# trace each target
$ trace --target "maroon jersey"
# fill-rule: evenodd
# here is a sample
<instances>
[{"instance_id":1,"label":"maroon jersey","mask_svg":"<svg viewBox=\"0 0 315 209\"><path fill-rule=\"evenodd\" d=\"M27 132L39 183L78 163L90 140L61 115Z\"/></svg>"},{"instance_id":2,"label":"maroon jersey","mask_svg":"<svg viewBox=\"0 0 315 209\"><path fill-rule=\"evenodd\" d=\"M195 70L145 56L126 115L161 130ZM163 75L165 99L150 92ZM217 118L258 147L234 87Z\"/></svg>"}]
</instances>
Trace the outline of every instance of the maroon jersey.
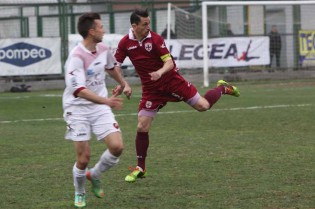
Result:
<instances>
[{"instance_id":1,"label":"maroon jersey","mask_svg":"<svg viewBox=\"0 0 315 209\"><path fill-rule=\"evenodd\" d=\"M151 77L149 73L156 71L162 67L164 63L163 59L170 57L170 53L166 46L163 38L154 32L150 31L147 37L140 42L135 38L131 30L130 30L129 34L123 37L119 43L115 55L116 59L119 63L123 63L124 59L128 56L135 68L141 80L142 85L146 88L152 89L162 85L165 81L169 79L175 74L176 66L174 60L174 69L170 71L165 74L157 81L151 81Z\"/></svg>"},{"instance_id":2,"label":"maroon jersey","mask_svg":"<svg viewBox=\"0 0 315 209\"><path fill-rule=\"evenodd\" d=\"M134 36L131 29L130 30L129 34L123 37L119 43L115 55L115 57L118 63L123 63L124 59L128 56L135 68L141 80L142 86L142 96L138 111L142 110L157 111L167 104L167 102L175 102L184 101L190 104L194 104L199 97L197 90L194 85L184 79L177 71L177 67L166 46L163 38L154 32L151 31L146 38L139 42ZM163 67L164 61L169 59L171 57L175 66L173 69L163 74L161 78L153 82L149 73L154 72Z\"/></svg>"}]
</instances>

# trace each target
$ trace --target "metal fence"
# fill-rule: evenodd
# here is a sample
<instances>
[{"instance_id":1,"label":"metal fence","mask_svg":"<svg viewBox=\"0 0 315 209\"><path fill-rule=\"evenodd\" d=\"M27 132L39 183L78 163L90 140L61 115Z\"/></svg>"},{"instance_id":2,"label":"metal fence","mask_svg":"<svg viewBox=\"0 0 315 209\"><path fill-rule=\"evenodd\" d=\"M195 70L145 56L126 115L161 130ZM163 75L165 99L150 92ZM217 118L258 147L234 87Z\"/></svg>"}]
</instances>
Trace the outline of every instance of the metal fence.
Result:
<instances>
[{"instance_id":1,"label":"metal fence","mask_svg":"<svg viewBox=\"0 0 315 209\"><path fill-rule=\"evenodd\" d=\"M76 26L78 17L83 13L93 11L101 14L106 33L110 33L127 34L130 26L129 20L130 12L135 8L147 8L151 11L150 15L152 20L152 28L154 31L161 32L165 27L167 19L166 11L167 7L167 2L163 1L77 1L55 1L51 0L41 1L32 1L14 0L9 3L3 3L9 1L0 1L0 38L40 37L61 37L62 45L62 61L66 59L68 51L67 46L68 38L68 34L73 34L77 32ZM175 1L179 6L189 7L200 6L198 1L194 2L188 1Z\"/></svg>"},{"instance_id":2,"label":"metal fence","mask_svg":"<svg viewBox=\"0 0 315 209\"><path fill-rule=\"evenodd\" d=\"M5 39L11 38L56 37L61 37L61 59L63 64L68 54L68 35L77 33L76 25L78 17L83 13L93 11L101 14L106 33L127 34L130 26L129 19L131 11L135 8L148 8L150 12L152 30L160 33L164 30L167 23L167 5L168 1L148 0L136 1L125 1L117 0L113 1L99 0L16 0L7 1L0 0L0 38ZM303 25L312 25L311 20L314 6L301 8L299 5L293 7L289 5L283 8L277 7L263 7L260 14L265 17L258 31L254 31L257 28L249 27L249 21L255 21L256 15L250 16L248 7L215 7L209 8L209 19L212 23L208 24L209 30L209 38L216 37L226 37L225 28L230 23L232 31L239 36L248 36L257 35L267 36L271 26L276 23L279 27L283 42L283 52L281 56L282 69L295 69L300 68L298 51L299 43L299 29L315 30L315 28L303 28ZM176 0L171 2L180 10L173 9L171 13L173 17L171 24L176 33L178 38L192 38L201 39L201 1L196 0L176 1ZM283 13L287 19L283 19ZM235 72L234 67L231 71Z\"/></svg>"}]
</instances>

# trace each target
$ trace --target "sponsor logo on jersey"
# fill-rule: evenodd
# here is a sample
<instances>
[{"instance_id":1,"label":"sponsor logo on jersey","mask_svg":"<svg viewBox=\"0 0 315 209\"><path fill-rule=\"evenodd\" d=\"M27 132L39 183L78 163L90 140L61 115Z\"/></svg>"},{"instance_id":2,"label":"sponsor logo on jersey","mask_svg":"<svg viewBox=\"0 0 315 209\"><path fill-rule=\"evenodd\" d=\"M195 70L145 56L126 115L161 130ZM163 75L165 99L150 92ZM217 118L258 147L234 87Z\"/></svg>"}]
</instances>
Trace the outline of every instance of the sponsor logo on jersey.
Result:
<instances>
[{"instance_id":1,"label":"sponsor logo on jersey","mask_svg":"<svg viewBox=\"0 0 315 209\"><path fill-rule=\"evenodd\" d=\"M103 78L102 80L102 77L100 73L94 73L94 72L90 75L94 75L93 77L91 76L88 80L87 78L86 82L88 86L92 86L103 85L105 83L104 80Z\"/></svg>"},{"instance_id":2,"label":"sponsor logo on jersey","mask_svg":"<svg viewBox=\"0 0 315 209\"><path fill-rule=\"evenodd\" d=\"M87 74L88 76L92 76L94 73L93 69L87 69Z\"/></svg>"},{"instance_id":3,"label":"sponsor logo on jersey","mask_svg":"<svg viewBox=\"0 0 315 209\"><path fill-rule=\"evenodd\" d=\"M172 93L172 97L173 96L179 99L179 100L183 100L183 97L174 93Z\"/></svg>"},{"instance_id":4,"label":"sponsor logo on jersey","mask_svg":"<svg viewBox=\"0 0 315 209\"><path fill-rule=\"evenodd\" d=\"M23 42L19 42L4 48L0 48L0 61L6 63L21 67L27 66L41 61L50 57L51 57L52 53L50 50L34 45Z\"/></svg>"},{"instance_id":5,"label":"sponsor logo on jersey","mask_svg":"<svg viewBox=\"0 0 315 209\"><path fill-rule=\"evenodd\" d=\"M128 50L132 50L137 48L137 46L132 46L127 48Z\"/></svg>"},{"instance_id":6,"label":"sponsor logo on jersey","mask_svg":"<svg viewBox=\"0 0 315 209\"><path fill-rule=\"evenodd\" d=\"M71 83L72 87L74 87L78 86L77 80L76 77L72 77L71 79Z\"/></svg>"}]
</instances>

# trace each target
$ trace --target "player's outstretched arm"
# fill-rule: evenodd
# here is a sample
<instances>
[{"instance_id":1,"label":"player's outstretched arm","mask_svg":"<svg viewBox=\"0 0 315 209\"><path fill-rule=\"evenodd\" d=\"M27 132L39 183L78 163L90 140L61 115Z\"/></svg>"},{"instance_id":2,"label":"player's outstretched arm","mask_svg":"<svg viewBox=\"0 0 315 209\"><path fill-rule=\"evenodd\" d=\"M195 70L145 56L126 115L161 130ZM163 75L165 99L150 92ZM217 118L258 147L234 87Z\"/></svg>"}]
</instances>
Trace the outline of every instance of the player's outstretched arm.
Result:
<instances>
[{"instance_id":1,"label":"player's outstretched arm","mask_svg":"<svg viewBox=\"0 0 315 209\"><path fill-rule=\"evenodd\" d=\"M130 99L132 92L132 90L130 86L127 81L123 77L121 68L119 66L115 66L114 69L108 70L107 71L111 77L115 79L119 84L112 90L112 94L115 96L117 96L121 94L122 93L124 93L128 99Z\"/></svg>"}]
</instances>

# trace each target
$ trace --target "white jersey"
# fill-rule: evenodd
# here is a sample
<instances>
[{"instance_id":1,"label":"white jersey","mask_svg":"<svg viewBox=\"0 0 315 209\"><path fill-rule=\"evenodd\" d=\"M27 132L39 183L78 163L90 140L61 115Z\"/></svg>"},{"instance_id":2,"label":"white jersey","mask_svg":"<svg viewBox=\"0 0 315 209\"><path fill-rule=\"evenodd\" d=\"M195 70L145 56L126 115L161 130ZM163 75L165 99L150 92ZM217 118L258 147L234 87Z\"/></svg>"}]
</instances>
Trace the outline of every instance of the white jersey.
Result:
<instances>
[{"instance_id":1,"label":"white jersey","mask_svg":"<svg viewBox=\"0 0 315 209\"><path fill-rule=\"evenodd\" d=\"M107 97L108 93L105 82L106 72L105 74L105 69L110 69L114 68L116 61L114 57L109 48L102 43L98 43L96 46L96 53L93 53L86 49L82 43L79 43L70 53L65 65L65 79L66 87L64 91L63 98L63 105L64 111L70 107L77 107L83 105L87 107L94 108L95 112L101 106L102 110L104 107L110 110L110 106L96 104L83 98L77 97L77 94L83 89L88 89L92 91L98 95L103 97Z\"/></svg>"}]
</instances>

